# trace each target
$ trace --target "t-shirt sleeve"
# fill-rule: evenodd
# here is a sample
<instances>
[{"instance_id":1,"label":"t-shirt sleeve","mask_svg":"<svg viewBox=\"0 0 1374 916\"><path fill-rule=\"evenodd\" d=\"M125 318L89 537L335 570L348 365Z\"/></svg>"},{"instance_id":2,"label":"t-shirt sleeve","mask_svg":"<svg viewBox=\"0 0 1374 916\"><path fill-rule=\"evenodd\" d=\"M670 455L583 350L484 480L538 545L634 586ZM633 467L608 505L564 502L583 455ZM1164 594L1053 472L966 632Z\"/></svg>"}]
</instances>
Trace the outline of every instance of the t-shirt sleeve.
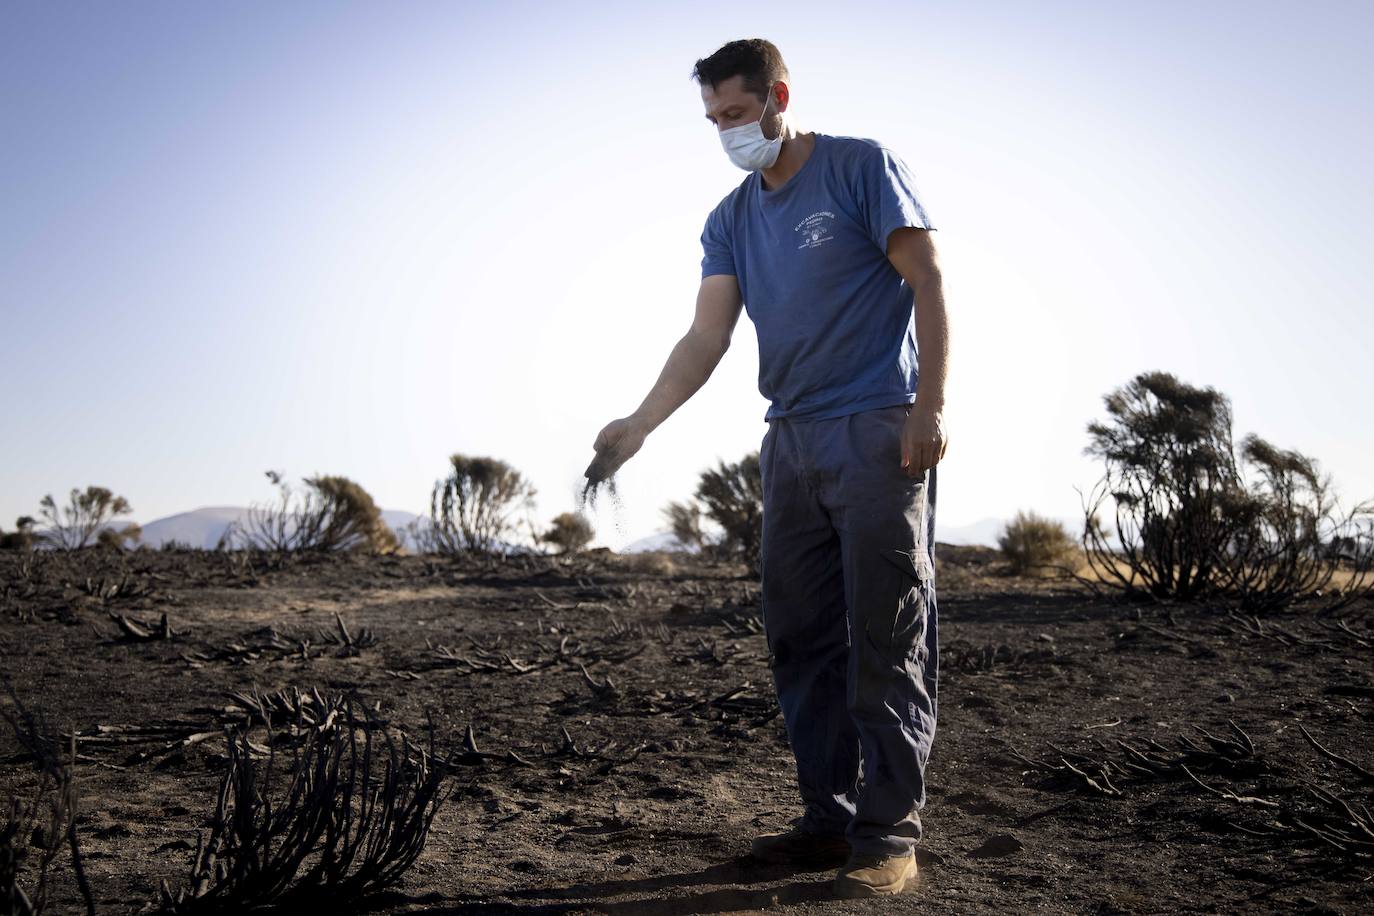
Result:
<instances>
[{"instance_id":1,"label":"t-shirt sleeve","mask_svg":"<svg viewBox=\"0 0 1374 916\"><path fill-rule=\"evenodd\" d=\"M863 158L860 187L864 216L870 237L886 253L889 235L897 228L906 227L934 230L917 190L914 177L905 162L886 147L875 147Z\"/></svg>"},{"instance_id":2,"label":"t-shirt sleeve","mask_svg":"<svg viewBox=\"0 0 1374 916\"><path fill-rule=\"evenodd\" d=\"M703 249L702 268L702 277L718 274L736 275L736 271L729 227L721 212L721 208L717 207L707 217L701 239Z\"/></svg>"}]
</instances>

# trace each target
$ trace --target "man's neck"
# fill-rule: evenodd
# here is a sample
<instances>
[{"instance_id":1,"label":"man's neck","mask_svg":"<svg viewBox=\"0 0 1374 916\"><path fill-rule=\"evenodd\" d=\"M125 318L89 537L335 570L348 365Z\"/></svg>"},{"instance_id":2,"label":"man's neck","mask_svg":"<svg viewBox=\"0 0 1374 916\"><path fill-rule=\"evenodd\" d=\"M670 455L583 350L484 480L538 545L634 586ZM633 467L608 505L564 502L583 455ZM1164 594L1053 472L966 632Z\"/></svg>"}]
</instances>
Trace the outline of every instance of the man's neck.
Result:
<instances>
[{"instance_id":1,"label":"man's neck","mask_svg":"<svg viewBox=\"0 0 1374 916\"><path fill-rule=\"evenodd\" d=\"M797 173L812 153L815 145L815 132L793 133L784 139L777 159L773 165L761 171L764 188L770 191L778 189Z\"/></svg>"}]
</instances>

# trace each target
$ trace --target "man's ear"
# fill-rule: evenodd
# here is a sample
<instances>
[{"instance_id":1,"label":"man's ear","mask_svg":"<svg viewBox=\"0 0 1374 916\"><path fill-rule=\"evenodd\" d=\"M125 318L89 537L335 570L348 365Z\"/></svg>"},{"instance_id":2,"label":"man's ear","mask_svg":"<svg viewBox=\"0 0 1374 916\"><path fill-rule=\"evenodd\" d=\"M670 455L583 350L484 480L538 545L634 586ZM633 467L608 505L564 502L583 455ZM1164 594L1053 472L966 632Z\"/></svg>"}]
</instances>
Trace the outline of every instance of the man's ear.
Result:
<instances>
[{"instance_id":1,"label":"man's ear","mask_svg":"<svg viewBox=\"0 0 1374 916\"><path fill-rule=\"evenodd\" d=\"M776 111L781 112L786 112L790 98L790 91L787 85L784 81L775 81L773 93L775 98Z\"/></svg>"}]
</instances>

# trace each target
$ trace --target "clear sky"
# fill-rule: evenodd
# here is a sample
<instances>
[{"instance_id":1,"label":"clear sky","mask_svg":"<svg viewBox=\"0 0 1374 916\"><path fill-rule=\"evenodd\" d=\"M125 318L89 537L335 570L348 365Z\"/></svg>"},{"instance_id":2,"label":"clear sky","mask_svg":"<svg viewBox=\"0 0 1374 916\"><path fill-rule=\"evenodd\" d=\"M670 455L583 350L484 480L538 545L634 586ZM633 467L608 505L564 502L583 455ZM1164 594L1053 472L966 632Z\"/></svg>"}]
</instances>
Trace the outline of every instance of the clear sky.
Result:
<instances>
[{"instance_id":1,"label":"clear sky","mask_svg":"<svg viewBox=\"0 0 1374 916\"><path fill-rule=\"evenodd\" d=\"M1249 430L1317 457L1346 500L1374 496L1374 272L1374 135L1374 3L813 3L744 4L7 2L0 7L0 360L7 377L0 415L0 526L37 511L40 498L96 483L128 498L141 522L206 505L244 505L273 496L264 470L348 475L385 507L422 512L451 452L492 455L518 466L537 486L540 522L572 507L599 428L636 408L693 315L705 214L745 176L726 159L690 74L693 62L732 38L766 36L786 57L800 129L880 139L910 165L938 233L951 326L946 457L940 466L938 522L952 527L1026 508L1073 518L1098 469L1081 453L1104 394L1144 370L1163 369L1232 397L1237 440ZM621 510L602 502L598 543L616 547L661 528L661 507L691 494L701 469L756 449L765 431L753 327L743 315L732 347L707 385L653 434L618 476Z\"/></svg>"}]
</instances>

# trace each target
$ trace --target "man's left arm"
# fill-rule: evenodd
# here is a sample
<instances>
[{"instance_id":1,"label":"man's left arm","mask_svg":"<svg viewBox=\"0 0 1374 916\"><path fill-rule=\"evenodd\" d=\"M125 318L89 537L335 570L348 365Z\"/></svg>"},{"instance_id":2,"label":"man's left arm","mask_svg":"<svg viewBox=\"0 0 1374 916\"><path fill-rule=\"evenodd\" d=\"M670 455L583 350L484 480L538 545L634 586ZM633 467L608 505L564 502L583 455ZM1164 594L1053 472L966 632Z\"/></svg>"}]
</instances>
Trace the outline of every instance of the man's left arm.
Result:
<instances>
[{"instance_id":1,"label":"man's left arm","mask_svg":"<svg viewBox=\"0 0 1374 916\"><path fill-rule=\"evenodd\" d=\"M920 477L943 458L947 445L943 416L949 347L948 320L943 295L941 274L933 238L929 230L900 226L892 231L888 240L887 257L914 293L915 329L918 349L919 371L916 400L905 422L902 437L902 465L910 478Z\"/></svg>"}]
</instances>

